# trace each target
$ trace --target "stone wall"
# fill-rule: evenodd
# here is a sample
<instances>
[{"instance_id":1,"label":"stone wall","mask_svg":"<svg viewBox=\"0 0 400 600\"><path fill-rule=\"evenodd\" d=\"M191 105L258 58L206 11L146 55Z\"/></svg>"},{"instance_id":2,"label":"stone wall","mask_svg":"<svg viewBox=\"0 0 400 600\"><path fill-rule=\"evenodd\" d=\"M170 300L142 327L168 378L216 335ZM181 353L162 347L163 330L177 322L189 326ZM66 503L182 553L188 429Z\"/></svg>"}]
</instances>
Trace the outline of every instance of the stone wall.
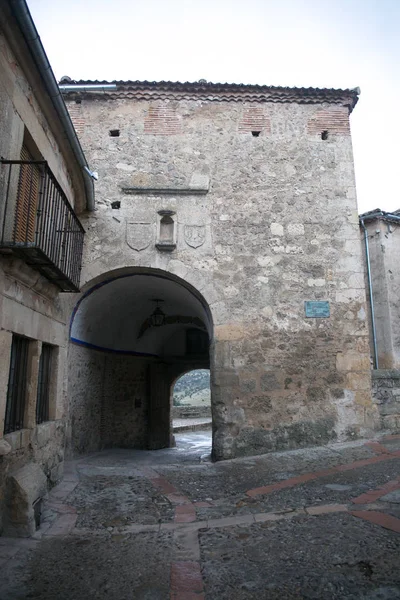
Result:
<instances>
[{"instance_id":1,"label":"stone wall","mask_svg":"<svg viewBox=\"0 0 400 600\"><path fill-rule=\"evenodd\" d=\"M49 488L61 479L63 470L66 416L67 410L65 390L66 382L66 336L65 309L54 286L47 281L20 260L9 257L0 257L0 359L2 367L0 381L0 532L4 529L5 533L13 534L19 531L25 531L24 527L17 529L10 523L6 503L13 504L13 498L9 499L9 481L13 474L32 464L39 466L47 478ZM23 429L3 434L7 394L10 357L13 334L21 335L30 339L30 344L26 406ZM36 400L38 367L42 342L51 344L54 349L49 403L50 407L49 421L36 425Z\"/></svg>"},{"instance_id":2,"label":"stone wall","mask_svg":"<svg viewBox=\"0 0 400 600\"><path fill-rule=\"evenodd\" d=\"M400 370L386 370L382 369L372 371L372 385L373 397L379 411L381 419L381 427L385 430L390 430L396 433L400 431Z\"/></svg>"},{"instance_id":3,"label":"stone wall","mask_svg":"<svg viewBox=\"0 0 400 600\"><path fill-rule=\"evenodd\" d=\"M139 361L131 356L125 356L113 355L107 359L104 390L105 396L105 414L103 426L103 433L106 447L147 448L147 389L148 385L147 366L146 361Z\"/></svg>"},{"instance_id":4,"label":"stone wall","mask_svg":"<svg viewBox=\"0 0 400 600\"><path fill-rule=\"evenodd\" d=\"M189 418L189 419L194 418L211 417L211 406L192 406L188 405L186 406L174 406L172 409L172 417L176 419Z\"/></svg>"},{"instance_id":5,"label":"stone wall","mask_svg":"<svg viewBox=\"0 0 400 600\"><path fill-rule=\"evenodd\" d=\"M85 207L85 196L81 171L73 156L66 140L64 131L47 94L43 89L43 84L34 64L19 43L19 36L12 27L12 21L7 21L7 12L2 3L0 7L2 14L0 33L0 156L10 160L19 160L25 129L29 132L39 154L36 159L42 158L47 161L49 166L65 193L69 201L79 212ZM2 191L2 178L0 178L0 191Z\"/></svg>"},{"instance_id":6,"label":"stone wall","mask_svg":"<svg viewBox=\"0 0 400 600\"><path fill-rule=\"evenodd\" d=\"M68 368L69 372L68 383L69 412L68 433L68 447L78 453L92 452L101 449L100 427L105 365L106 359L105 354L82 347L70 344L68 352Z\"/></svg>"},{"instance_id":7,"label":"stone wall","mask_svg":"<svg viewBox=\"0 0 400 600\"><path fill-rule=\"evenodd\" d=\"M369 251L374 304L374 309L378 356L379 369L400 369L400 263L398 259L400 248L400 225L385 219L375 219L366 223L369 240ZM371 338L371 355L373 355L373 347Z\"/></svg>"},{"instance_id":8,"label":"stone wall","mask_svg":"<svg viewBox=\"0 0 400 600\"><path fill-rule=\"evenodd\" d=\"M57 288L24 262L3 250L0 254L0 520L0 532L12 535L31 535L35 529L31 504L45 494L46 490L62 478L67 408L66 389L67 304ZM85 202L81 169L75 159L33 58L27 50L26 42L12 17L8 2L0 1L0 156L10 160L20 160L22 143L28 139L35 159L46 160L70 203L81 209ZM27 384L22 428L3 435L7 398L11 348L14 334L27 338L29 347L26 374ZM40 354L43 342L53 347L52 353L49 404L49 420L40 424L36 422L36 403ZM13 228L14 214L10 209L15 207L18 177L11 178L11 192L8 198L6 218L5 190L8 178L8 166L0 165L0 226L3 231L3 223L9 221Z\"/></svg>"},{"instance_id":9,"label":"stone wall","mask_svg":"<svg viewBox=\"0 0 400 600\"><path fill-rule=\"evenodd\" d=\"M88 286L96 278L130 266L160 269L179 276L200 291L210 306L214 324L211 365L214 454L216 459L347 439L367 434L377 423L377 411L371 400L370 367L363 273L347 106L289 103L218 102L205 100L155 101L83 96L79 112L82 145L93 169L100 173L96 187L97 211L84 218L87 235L82 280ZM157 247L160 209L174 211L176 248L168 253ZM330 318L309 318L305 316L304 301L329 301ZM321 130L330 130L327 139L321 138ZM119 130L119 136L110 136L110 130ZM260 131L253 137L252 127Z\"/></svg>"},{"instance_id":10,"label":"stone wall","mask_svg":"<svg viewBox=\"0 0 400 600\"><path fill-rule=\"evenodd\" d=\"M70 407L69 438L68 448L72 455L95 451L105 447L123 447L146 448L147 440L147 397L146 393L147 379L147 366L145 361L139 361L133 357L98 351L74 344L70 344L69 353L69 393Z\"/></svg>"}]
</instances>

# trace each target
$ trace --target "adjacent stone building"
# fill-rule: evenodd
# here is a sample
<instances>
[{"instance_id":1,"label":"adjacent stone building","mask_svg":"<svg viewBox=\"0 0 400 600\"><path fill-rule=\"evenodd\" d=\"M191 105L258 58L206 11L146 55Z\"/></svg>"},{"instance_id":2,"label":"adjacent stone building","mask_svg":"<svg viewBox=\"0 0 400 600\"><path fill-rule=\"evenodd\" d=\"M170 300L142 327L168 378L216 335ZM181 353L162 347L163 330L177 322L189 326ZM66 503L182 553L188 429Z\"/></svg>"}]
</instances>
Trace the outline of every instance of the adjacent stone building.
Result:
<instances>
[{"instance_id":1,"label":"adjacent stone building","mask_svg":"<svg viewBox=\"0 0 400 600\"><path fill-rule=\"evenodd\" d=\"M69 306L61 292L79 290L80 267L83 241L83 230L75 214L94 203L92 179L82 171L86 162L28 10L25 3L0 0L0 316L0 534L28 536L32 534L40 521L40 504L48 489L62 478L67 412L66 378Z\"/></svg>"},{"instance_id":2,"label":"adjacent stone building","mask_svg":"<svg viewBox=\"0 0 400 600\"><path fill-rule=\"evenodd\" d=\"M386 212L379 208L360 215L361 230L364 249L365 271L369 321L371 361L374 368L372 372L373 396L380 412L382 429L400 431L400 266L400 211Z\"/></svg>"},{"instance_id":3,"label":"adjacent stone building","mask_svg":"<svg viewBox=\"0 0 400 600\"><path fill-rule=\"evenodd\" d=\"M69 357L70 426L68 435L70 452L83 452L109 446L162 448L173 443L170 425L171 387L178 376L192 368L211 368L214 458L220 459L347 439L370 434L380 421L371 397L370 359L361 243L359 234L349 117L357 101L357 90L304 89L230 84L74 81L64 77L61 88L85 152L93 169L97 171L96 210L85 215L82 221L87 232L81 281L83 295L77 297L71 321Z\"/></svg>"}]
</instances>

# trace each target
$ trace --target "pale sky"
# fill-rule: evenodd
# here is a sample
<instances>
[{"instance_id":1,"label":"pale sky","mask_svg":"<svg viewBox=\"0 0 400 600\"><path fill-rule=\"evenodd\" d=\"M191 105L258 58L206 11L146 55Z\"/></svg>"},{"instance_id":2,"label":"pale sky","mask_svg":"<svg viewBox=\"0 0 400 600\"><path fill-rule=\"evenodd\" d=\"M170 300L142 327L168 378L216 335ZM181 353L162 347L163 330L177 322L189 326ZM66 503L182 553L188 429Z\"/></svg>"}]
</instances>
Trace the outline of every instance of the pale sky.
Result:
<instances>
[{"instance_id":1,"label":"pale sky","mask_svg":"<svg viewBox=\"0 0 400 600\"><path fill-rule=\"evenodd\" d=\"M400 0L99 0L28 0L28 4L57 80L66 74L73 79L195 81L202 78L212 82L250 83L280 86L361 88L361 97L351 117L352 134L355 160L359 211L363 212L378 207L388 211L400 208L400 197L398 180L400 127L397 108L400 96Z\"/></svg>"}]
</instances>

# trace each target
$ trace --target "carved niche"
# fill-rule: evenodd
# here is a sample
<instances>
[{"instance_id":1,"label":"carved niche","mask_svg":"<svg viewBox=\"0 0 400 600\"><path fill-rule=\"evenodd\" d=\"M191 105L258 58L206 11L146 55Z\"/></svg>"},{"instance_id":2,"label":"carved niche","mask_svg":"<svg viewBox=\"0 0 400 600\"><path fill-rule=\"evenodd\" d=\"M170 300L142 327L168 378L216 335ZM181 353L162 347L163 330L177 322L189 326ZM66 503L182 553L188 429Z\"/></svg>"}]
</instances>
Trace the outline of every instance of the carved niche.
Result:
<instances>
[{"instance_id":1,"label":"carved niche","mask_svg":"<svg viewBox=\"0 0 400 600\"><path fill-rule=\"evenodd\" d=\"M157 237L156 248L161 251L172 252L176 247L176 229L175 212L171 210L161 210L157 212L159 216L158 223L158 233Z\"/></svg>"}]
</instances>

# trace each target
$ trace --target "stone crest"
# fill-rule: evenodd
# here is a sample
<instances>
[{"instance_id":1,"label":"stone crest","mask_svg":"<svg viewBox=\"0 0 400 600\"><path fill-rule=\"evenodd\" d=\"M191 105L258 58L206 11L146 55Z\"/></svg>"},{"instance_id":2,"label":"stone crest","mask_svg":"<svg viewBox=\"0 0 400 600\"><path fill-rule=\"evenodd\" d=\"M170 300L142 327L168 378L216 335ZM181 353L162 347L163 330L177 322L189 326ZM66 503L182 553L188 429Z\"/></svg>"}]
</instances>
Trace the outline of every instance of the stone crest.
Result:
<instances>
[{"instance_id":1,"label":"stone crest","mask_svg":"<svg viewBox=\"0 0 400 600\"><path fill-rule=\"evenodd\" d=\"M153 234L153 224L149 222L137 222L127 221L126 226L126 241L128 246L137 251L143 250L149 246L152 240Z\"/></svg>"},{"instance_id":2,"label":"stone crest","mask_svg":"<svg viewBox=\"0 0 400 600\"><path fill-rule=\"evenodd\" d=\"M185 225L184 230L184 236L186 243L190 246L194 248L200 247L204 243L206 234L206 229L204 225Z\"/></svg>"}]
</instances>

